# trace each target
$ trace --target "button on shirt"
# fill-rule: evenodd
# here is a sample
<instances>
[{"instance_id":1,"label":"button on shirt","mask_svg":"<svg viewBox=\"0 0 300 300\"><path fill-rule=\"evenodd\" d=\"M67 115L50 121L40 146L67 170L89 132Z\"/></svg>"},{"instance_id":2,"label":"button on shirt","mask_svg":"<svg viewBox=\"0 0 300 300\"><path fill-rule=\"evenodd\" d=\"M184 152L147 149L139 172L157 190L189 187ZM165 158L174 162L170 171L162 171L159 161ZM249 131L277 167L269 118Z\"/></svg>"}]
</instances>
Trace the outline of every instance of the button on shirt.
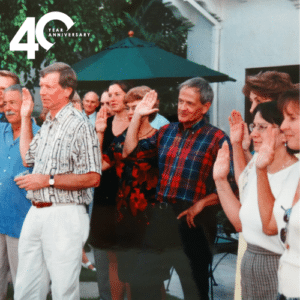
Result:
<instances>
[{"instance_id":1,"label":"button on shirt","mask_svg":"<svg viewBox=\"0 0 300 300\"><path fill-rule=\"evenodd\" d=\"M0 173L0 233L16 238L19 238L22 226L27 213L31 205L30 201L26 200L26 191L18 187L14 181L14 177L27 170L31 171L33 169L24 167L20 153L19 146L19 137L15 141L13 138L13 133L11 124L7 123L0 123L0 137L1 141L0 146L0 166L1 164ZM33 133L36 134L40 128L35 124L33 124Z\"/></svg>"},{"instance_id":2,"label":"button on shirt","mask_svg":"<svg viewBox=\"0 0 300 300\"><path fill-rule=\"evenodd\" d=\"M95 172L101 174L101 157L99 143L95 130L89 123L84 116L69 103L58 112L52 121L49 113L41 129L31 142L29 150L26 155L26 161L28 165L33 166L33 174L36 173L49 175L66 174L85 174L91 172ZM33 201L61 203L66 203L89 204L92 200L92 188L69 191L48 187L34 191L28 191L27 198Z\"/></svg>"},{"instance_id":3,"label":"button on shirt","mask_svg":"<svg viewBox=\"0 0 300 300\"><path fill-rule=\"evenodd\" d=\"M179 123L172 123L161 128L154 136L149 139L141 140L140 142L142 149L149 149L156 146L158 152L159 174L159 182L157 186L157 200L166 202L175 203L179 200L187 201L195 203L197 201L212 193L216 193L215 185L212 174L214 164L218 151L225 140L230 144L228 136L221 130L201 120L190 128L186 129ZM229 179L234 190L237 190L234 180L233 173L233 165L231 160Z\"/></svg>"}]
</instances>

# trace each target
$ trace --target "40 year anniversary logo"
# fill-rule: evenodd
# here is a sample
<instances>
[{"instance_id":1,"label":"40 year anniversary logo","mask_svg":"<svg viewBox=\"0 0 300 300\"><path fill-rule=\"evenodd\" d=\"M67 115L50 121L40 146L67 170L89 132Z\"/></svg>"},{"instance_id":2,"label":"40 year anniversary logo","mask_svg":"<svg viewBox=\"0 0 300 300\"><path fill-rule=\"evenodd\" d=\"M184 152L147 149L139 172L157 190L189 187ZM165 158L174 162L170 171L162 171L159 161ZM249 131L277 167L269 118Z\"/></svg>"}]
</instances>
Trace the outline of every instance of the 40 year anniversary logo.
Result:
<instances>
[{"instance_id":1,"label":"40 year anniversary logo","mask_svg":"<svg viewBox=\"0 0 300 300\"><path fill-rule=\"evenodd\" d=\"M45 25L51 21L58 20L64 23L67 27L67 31L75 24L71 18L67 15L61 12L51 12L44 15L38 22L35 26L35 17L30 17L26 18L26 19L13 38L10 43L10 51L27 51L27 59L35 59L35 52L39 50L39 44L47 51L55 44L49 42L44 35ZM60 29L49 29L49 36L58 37L68 36L77 37L83 36L88 37L91 33L64 33L62 28ZM27 43L21 43L22 38L27 34ZM35 41L35 36L38 42L37 44Z\"/></svg>"}]
</instances>

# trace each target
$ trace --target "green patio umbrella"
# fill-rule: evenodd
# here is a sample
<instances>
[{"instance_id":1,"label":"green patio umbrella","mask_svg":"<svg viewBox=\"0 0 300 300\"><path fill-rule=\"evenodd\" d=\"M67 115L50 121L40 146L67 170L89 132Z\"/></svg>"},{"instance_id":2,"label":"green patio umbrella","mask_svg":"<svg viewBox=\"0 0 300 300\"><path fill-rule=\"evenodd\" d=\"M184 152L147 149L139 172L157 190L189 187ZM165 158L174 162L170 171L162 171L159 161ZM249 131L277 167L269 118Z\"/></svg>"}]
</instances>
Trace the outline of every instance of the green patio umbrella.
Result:
<instances>
[{"instance_id":1,"label":"green patio umbrella","mask_svg":"<svg viewBox=\"0 0 300 300\"><path fill-rule=\"evenodd\" d=\"M152 43L146 42L134 37L129 37L122 40L100 52L73 65L73 67L77 74L80 87L90 84L105 82L116 80L133 80L137 81L150 80L164 80L164 82L175 79L179 82L188 78L199 76L204 78L210 82L237 81L227 75L213 70L204 66L195 63L183 58L161 49Z\"/></svg>"}]
</instances>

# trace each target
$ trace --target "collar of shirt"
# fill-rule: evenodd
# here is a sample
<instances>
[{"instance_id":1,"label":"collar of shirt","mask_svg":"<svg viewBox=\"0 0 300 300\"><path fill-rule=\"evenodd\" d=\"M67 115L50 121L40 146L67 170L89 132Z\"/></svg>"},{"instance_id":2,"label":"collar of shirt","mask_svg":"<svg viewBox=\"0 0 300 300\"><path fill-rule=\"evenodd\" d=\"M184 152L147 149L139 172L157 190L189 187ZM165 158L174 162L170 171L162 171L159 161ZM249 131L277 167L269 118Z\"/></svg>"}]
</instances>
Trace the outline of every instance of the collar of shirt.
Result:
<instances>
[{"instance_id":1,"label":"collar of shirt","mask_svg":"<svg viewBox=\"0 0 300 300\"><path fill-rule=\"evenodd\" d=\"M202 127L205 125L206 121L203 119L201 119L201 120L194 124L192 126L185 129L183 126L183 124L179 122L178 129L179 127L179 132L182 132L186 130L187 131L191 131L193 133L197 131Z\"/></svg>"},{"instance_id":2,"label":"collar of shirt","mask_svg":"<svg viewBox=\"0 0 300 300\"><path fill-rule=\"evenodd\" d=\"M60 123L63 123L65 119L67 119L69 115L73 112L73 104L71 102L66 105L57 113L53 119L51 118L51 114L49 113L47 114L45 122L52 122L56 121Z\"/></svg>"},{"instance_id":3,"label":"collar of shirt","mask_svg":"<svg viewBox=\"0 0 300 300\"><path fill-rule=\"evenodd\" d=\"M0 122L3 123L8 123L7 119L4 113L0 113Z\"/></svg>"},{"instance_id":4,"label":"collar of shirt","mask_svg":"<svg viewBox=\"0 0 300 300\"><path fill-rule=\"evenodd\" d=\"M96 111L93 113L89 115L88 116L84 110L84 114L92 125L95 126L96 119L97 113Z\"/></svg>"},{"instance_id":5,"label":"collar of shirt","mask_svg":"<svg viewBox=\"0 0 300 300\"><path fill-rule=\"evenodd\" d=\"M12 128L10 123L6 123L4 131L6 132L4 133L8 133L11 132L12 134Z\"/></svg>"}]
</instances>

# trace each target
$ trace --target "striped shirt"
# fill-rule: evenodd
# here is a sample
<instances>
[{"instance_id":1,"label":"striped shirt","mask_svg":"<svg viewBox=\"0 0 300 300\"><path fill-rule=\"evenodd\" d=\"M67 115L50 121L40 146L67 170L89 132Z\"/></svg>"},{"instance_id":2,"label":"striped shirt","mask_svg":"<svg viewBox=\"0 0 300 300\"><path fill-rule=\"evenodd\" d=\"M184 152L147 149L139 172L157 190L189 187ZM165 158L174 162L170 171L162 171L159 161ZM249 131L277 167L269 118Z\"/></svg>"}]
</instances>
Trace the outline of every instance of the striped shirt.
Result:
<instances>
[{"instance_id":1,"label":"striped shirt","mask_svg":"<svg viewBox=\"0 0 300 300\"><path fill-rule=\"evenodd\" d=\"M65 174L85 174L89 172L95 172L101 174L101 157L98 138L94 129L85 117L69 103L58 112L52 121L49 113L45 122L33 139L25 158L26 162L29 166L34 166L33 173L50 175ZM89 204L92 200L92 188L71 191L49 187L33 191L28 191L27 198L33 201L43 202Z\"/></svg>"},{"instance_id":2,"label":"striped shirt","mask_svg":"<svg viewBox=\"0 0 300 300\"><path fill-rule=\"evenodd\" d=\"M216 193L215 185L212 174L213 170L213 165L216 159L217 154L223 143L226 139L231 148L228 136L221 130L201 120L190 128L184 130L181 123L172 123L163 127L151 138L140 141L142 149L147 149L156 148L158 152L159 174L159 182L157 186L157 200L171 203L175 203L179 200L192 202L194 203L199 200L212 193ZM231 160L229 179L233 188L236 192L236 187L233 175L233 165Z\"/></svg>"}]
</instances>

